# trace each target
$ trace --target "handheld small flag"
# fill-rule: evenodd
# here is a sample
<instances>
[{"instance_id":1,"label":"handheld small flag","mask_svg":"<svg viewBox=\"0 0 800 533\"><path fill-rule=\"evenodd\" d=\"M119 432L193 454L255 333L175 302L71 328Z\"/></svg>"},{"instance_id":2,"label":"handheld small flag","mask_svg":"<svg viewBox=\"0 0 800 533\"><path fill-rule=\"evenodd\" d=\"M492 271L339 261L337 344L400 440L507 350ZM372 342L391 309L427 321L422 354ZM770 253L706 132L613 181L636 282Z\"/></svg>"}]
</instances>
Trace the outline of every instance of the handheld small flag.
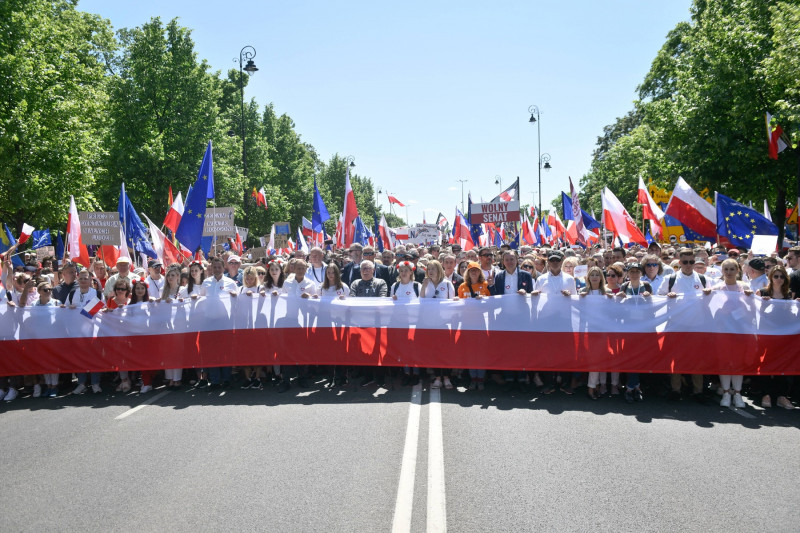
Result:
<instances>
[{"instance_id":1,"label":"handheld small flag","mask_svg":"<svg viewBox=\"0 0 800 533\"><path fill-rule=\"evenodd\" d=\"M81 309L80 313L90 319L93 319L98 312L103 309L104 305L96 296L92 296L88 303Z\"/></svg>"}]
</instances>

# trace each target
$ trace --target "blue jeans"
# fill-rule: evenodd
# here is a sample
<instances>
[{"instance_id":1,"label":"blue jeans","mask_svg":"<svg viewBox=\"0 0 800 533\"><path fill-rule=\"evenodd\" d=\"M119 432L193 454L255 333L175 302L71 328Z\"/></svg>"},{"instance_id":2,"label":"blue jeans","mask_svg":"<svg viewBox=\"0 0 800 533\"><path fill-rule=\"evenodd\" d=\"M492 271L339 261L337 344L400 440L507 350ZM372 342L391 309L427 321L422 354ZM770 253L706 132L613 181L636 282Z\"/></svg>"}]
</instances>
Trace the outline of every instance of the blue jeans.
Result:
<instances>
[{"instance_id":1,"label":"blue jeans","mask_svg":"<svg viewBox=\"0 0 800 533\"><path fill-rule=\"evenodd\" d=\"M626 387L632 390L636 388L640 385L639 373L627 373L627 380Z\"/></svg>"},{"instance_id":2,"label":"blue jeans","mask_svg":"<svg viewBox=\"0 0 800 533\"><path fill-rule=\"evenodd\" d=\"M208 369L209 380L211 384L221 384L222 381L230 381L232 374L232 367L214 367Z\"/></svg>"},{"instance_id":3,"label":"blue jeans","mask_svg":"<svg viewBox=\"0 0 800 533\"><path fill-rule=\"evenodd\" d=\"M93 372L89 375L91 375L91 385L99 385L101 380L102 372ZM87 378L87 373L76 373L77 378L79 384L86 384Z\"/></svg>"}]
</instances>

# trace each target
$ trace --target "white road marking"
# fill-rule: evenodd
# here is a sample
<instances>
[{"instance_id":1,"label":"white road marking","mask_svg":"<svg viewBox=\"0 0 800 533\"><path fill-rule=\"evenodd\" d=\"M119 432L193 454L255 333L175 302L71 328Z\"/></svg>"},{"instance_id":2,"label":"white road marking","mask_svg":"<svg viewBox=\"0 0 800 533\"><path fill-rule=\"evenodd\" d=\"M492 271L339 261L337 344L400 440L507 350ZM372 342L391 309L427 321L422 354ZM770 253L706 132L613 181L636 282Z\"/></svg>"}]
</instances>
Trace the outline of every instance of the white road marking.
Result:
<instances>
[{"instance_id":1,"label":"white road marking","mask_svg":"<svg viewBox=\"0 0 800 533\"><path fill-rule=\"evenodd\" d=\"M446 497L444 472L443 439L441 404L441 389L431 389L429 401L428 469L427 488L427 532L445 533L447 529L446 516Z\"/></svg>"},{"instance_id":2,"label":"white road marking","mask_svg":"<svg viewBox=\"0 0 800 533\"><path fill-rule=\"evenodd\" d=\"M114 418L117 420L121 420L133 414L163 397L169 394L171 391L167 390L153 396L144 402L137 406L128 410Z\"/></svg>"},{"instance_id":3,"label":"white road marking","mask_svg":"<svg viewBox=\"0 0 800 533\"><path fill-rule=\"evenodd\" d=\"M412 388L412 392L405 443L404 448L392 527L393 533L406 533L411 531L411 523L414 492L414 483L416 471L421 405L421 385L417 384Z\"/></svg>"}]
</instances>

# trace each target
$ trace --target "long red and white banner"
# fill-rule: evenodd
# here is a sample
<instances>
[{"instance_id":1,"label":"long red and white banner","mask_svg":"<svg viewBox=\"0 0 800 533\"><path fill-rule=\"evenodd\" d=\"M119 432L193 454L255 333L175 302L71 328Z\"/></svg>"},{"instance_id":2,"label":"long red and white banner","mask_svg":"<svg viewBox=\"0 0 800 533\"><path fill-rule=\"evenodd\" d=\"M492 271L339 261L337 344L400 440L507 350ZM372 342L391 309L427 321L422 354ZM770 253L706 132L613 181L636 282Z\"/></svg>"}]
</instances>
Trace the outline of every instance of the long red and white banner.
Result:
<instances>
[{"instance_id":1,"label":"long red and white banner","mask_svg":"<svg viewBox=\"0 0 800 533\"><path fill-rule=\"evenodd\" d=\"M600 296L575 297L506 295L476 300L447 301L427 299L406 303L389 299L306 300L280 296L241 296L131 305L90 319L73 309L39 307L15 308L0 304L0 375L70 372L278 364L365 365L534 370L670 372L717 374L800 374L800 324L797 301L765 301L753 296L719 292L706 296L631 298L619 301Z\"/></svg>"}]
</instances>

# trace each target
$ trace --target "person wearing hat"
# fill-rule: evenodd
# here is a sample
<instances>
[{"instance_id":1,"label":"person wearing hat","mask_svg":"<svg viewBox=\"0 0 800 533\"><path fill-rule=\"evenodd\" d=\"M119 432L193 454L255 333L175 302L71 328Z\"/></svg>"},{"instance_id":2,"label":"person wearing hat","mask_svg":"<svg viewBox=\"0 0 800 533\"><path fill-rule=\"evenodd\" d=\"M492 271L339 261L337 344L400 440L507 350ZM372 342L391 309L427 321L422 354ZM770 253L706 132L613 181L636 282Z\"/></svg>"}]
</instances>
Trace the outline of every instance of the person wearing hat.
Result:
<instances>
[{"instance_id":1,"label":"person wearing hat","mask_svg":"<svg viewBox=\"0 0 800 533\"><path fill-rule=\"evenodd\" d=\"M148 291L148 295L155 300L161 298L165 280L161 272L162 266L162 262L157 259L148 261L148 275L145 281L147 283Z\"/></svg>"},{"instance_id":2,"label":"person wearing hat","mask_svg":"<svg viewBox=\"0 0 800 533\"><path fill-rule=\"evenodd\" d=\"M748 261L746 265L745 272L749 280L751 290L756 291L766 287L769 283L766 273L766 265L763 258L758 257Z\"/></svg>"},{"instance_id":3,"label":"person wearing hat","mask_svg":"<svg viewBox=\"0 0 800 533\"><path fill-rule=\"evenodd\" d=\"M232 254L233 255L228 256L226 263L226 269L225 276L230 279L234 281L238 287L241 287L243 283L243 278L241 268L241 260L240 256Z\"/></svg>"},{"instance_id":4,"label":"person wearing hat","mask_svg":"<svg viewBox=\"0 0 800 533\"><path fill-rule=\"evenodd\" d=\"M546 294L553 294L560 293L568 296L573 295L577 295L577 289L575 279L561 270L564 254L556 250L552 250L548 256L548 271L538 277L532 294L537 295L543 292Z\"/></svg>"},{"instance_id":5,"label":"person wearing hat","mask_svg":"<svg viewBox=\"0 0 800 533\"><path fill-rule=\"evenodd\" d=\"M122 256L118 258L116 263L117 273L111 276L106 283L104 290L104 296L107 301L114 297L114 287L118 279L127 279L130 285L138 277L131 270L131 261L129 257Z\"/></svg>"},{"instance_id":6,"label":"person wearing hat","mask_svg":"<svg viewBox=\"0 0 800 533\"><path fill-rule=\"evenodd\" d=\"M474 298L478 299L491 295L490 289L484 277L483 271L479 262L469 262L464 273L464 282L457 288L459 298ZM468 369L470 379L469 390L484 390L486 371L485 369Z\"/></svg>"}]
</instances>

